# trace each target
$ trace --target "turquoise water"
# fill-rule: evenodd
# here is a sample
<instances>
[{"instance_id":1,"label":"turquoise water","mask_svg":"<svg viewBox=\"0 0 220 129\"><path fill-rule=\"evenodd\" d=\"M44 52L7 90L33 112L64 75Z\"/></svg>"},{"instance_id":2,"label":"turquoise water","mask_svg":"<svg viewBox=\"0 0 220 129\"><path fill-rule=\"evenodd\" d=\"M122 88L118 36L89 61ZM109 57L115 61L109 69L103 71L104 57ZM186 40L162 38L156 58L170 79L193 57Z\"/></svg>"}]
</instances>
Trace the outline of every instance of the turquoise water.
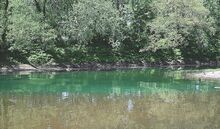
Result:
<instances>
[{"instance_id":1,"label":"turquoise water","mask_svg":"<svg viewBox=\"0 0 220 129\"><path fill-rule=\"evenodd\" d=\"M165 128L174 129L201 129L205 128L214 129L220 128L220 89L216 88L220 86L219 80L210 80L192 79L188 77L189 70L178 70L154 68L147 69L131 69L107 71L92 71L49 73L13 73L0 75L0 104L1 109L0 116L0 129L87 129L91 128L98 129L121 129L125 128L132 129L136 128L139 129L167 129Z\"/></svg>"}]
</instances>

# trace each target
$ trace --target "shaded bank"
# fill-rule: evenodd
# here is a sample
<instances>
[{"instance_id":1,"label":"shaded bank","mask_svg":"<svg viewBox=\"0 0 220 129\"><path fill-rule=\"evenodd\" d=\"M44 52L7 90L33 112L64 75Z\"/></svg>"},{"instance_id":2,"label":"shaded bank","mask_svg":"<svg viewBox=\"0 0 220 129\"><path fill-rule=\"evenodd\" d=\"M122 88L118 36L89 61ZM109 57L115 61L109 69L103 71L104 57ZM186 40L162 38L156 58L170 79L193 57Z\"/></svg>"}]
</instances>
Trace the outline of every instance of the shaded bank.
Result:
<instances>
[{"instance_id":1,"label":"shaded bank","mask_svg":"<svg viewBox=\"0 0 220 129\"><path fill-rule=\"evenodd\" d=\"M3 72L7 72L26 71L42 71L40 72L47 71L57 72L62 71L80 71L99 70L111 70L125 68L137 68L156 67L160 67L175 68L194 67L198 67L196 68L203 67L216 67L220 66L220 62L212 62L206 63L196 62L184 64L180 64L158 63L148 63L144 62L134 63L123 62L109 63L103 63L89 62L91 63L72 64L53 64L37 66L32 65L28 64L12 64L0 65L0 73ZM198 77L203 77L198 72L196 75L192 74L193 76Z\"/></svg>"}]
</instances>

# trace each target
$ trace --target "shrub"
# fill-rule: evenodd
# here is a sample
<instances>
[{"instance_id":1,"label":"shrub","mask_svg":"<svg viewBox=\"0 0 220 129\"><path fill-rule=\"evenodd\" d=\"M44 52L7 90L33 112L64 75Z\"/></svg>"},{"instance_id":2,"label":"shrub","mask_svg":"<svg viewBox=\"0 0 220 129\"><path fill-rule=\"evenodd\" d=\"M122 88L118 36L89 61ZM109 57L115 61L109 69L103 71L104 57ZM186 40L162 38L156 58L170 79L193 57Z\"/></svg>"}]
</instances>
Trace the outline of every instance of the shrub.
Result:
<instances>
[{"instance_id":1,"label":"shrub","mask_svg":"<svg viewBox=\"0 0 220 129\"><path fill-rule=\"evenodd\" d=\"M28 60L30 64L35 65L42 65L48 63L50 60L51 62L52 56L42 51L39 52L35 52L28 57Z\"/></svg>"}]
</instances>

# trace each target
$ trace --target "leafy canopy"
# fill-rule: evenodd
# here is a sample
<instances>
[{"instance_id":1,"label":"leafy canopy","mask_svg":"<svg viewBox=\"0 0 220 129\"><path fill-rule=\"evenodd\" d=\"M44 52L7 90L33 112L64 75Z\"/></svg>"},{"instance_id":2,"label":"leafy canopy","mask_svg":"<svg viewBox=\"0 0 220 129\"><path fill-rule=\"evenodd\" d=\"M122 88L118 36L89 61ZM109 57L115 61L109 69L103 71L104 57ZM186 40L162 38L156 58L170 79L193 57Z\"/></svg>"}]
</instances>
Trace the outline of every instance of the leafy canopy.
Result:
<instances>
[{"instance_id":1,"label":"leafy canopy","mask_svg":"<svg viewBox=\"0 0 220 129\"><path fill-rule=\"evenodd\" d=\"M187 45L191 43L189 41L188 43L188 38L192 35L196 38L195 43L203 45L208 44L208 37L207 32L212 33L216 30L213 27L213 20L209 15L209 10L204 7L203 4L203 0L156 0L152 3L155 10L156 18L147 24L148 32L149 30L150 35L149 37L150 41L146 48L148 50L152 50L156 51L158 49L165 49L174 48L183 45ZM196 35L192 34L196 31Z\"/></svg>"}]
</instances>

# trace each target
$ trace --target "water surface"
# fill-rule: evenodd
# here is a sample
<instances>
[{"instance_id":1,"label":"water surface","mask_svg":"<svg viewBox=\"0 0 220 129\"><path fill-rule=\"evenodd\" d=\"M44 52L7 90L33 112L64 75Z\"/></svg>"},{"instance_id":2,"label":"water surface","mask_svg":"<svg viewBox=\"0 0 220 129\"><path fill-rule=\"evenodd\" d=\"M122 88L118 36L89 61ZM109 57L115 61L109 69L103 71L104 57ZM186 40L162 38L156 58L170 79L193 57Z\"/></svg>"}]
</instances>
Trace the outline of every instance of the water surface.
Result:
<instances>
[{"instance_id":1,"label":"water surface","mask_svg":"<svg viewBox=\"0 0 220 129\"><path fill-rule=\"evenodd\" d=\"M55 73L19 73L0 75L0 129L220 129L220 89L216 88L220 86L219 80L210 81L212 80L188 79L185 75L185 71L167 69L151 68L146 69L136 69L108 71L71 72Z\"/></svg>"}]
</instances>

